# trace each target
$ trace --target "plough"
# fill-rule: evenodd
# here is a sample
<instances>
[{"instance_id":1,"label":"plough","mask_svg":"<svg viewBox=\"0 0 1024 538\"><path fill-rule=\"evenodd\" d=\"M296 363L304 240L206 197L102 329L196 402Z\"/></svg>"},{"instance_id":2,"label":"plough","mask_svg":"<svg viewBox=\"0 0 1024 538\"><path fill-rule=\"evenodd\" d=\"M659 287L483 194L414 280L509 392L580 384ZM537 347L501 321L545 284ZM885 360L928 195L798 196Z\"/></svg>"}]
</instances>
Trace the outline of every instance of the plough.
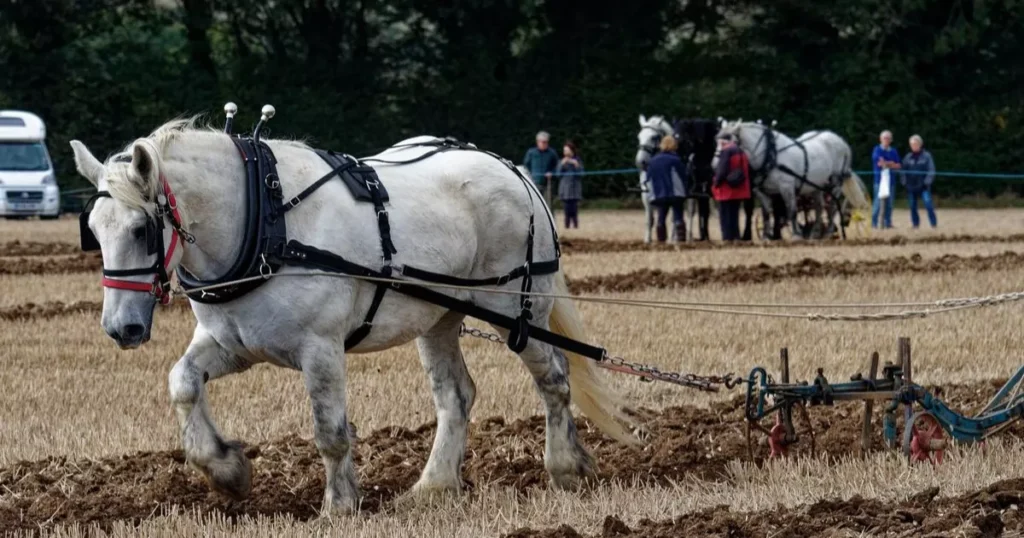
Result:
<instances>
[{"instance_id":1,"label":"plough","mask_svg":"<svg viewBox=\"0 0 1024 538\"><path fill-rule=\"evenodd\" d=\"M889 448L900 448L911 461L928 461L934 464L941 463L950 438L955 442L978 443L1003 430L1024 416L1023 366L1007 381L991 400L977 415L970 417L959 414L939 399L940 391L933 393L913 382L910 342L908 338L899 338L897 363L886 362L878 378L879 356L877 352L872 355L867 377L857 372L849 381L831 384L820 367L813 382L790 383L788 350L782 349L780 379L776 382L763 367L755 367L748 376L745 404L748 452L751 459L757 459L759 447L768 446L768 458L782 457L799 448L813 456L816 441L806 408L821 405L831 406L843 401L863 401L864 407L861 447L865 453L871 449L873 407L876 401L885 403L882 425L884 441ZM902 405L904 416L902 437L897 432L897 415ZM774 423L769 427L761 424L771 415Z\"/></svg>"}]
</instances>

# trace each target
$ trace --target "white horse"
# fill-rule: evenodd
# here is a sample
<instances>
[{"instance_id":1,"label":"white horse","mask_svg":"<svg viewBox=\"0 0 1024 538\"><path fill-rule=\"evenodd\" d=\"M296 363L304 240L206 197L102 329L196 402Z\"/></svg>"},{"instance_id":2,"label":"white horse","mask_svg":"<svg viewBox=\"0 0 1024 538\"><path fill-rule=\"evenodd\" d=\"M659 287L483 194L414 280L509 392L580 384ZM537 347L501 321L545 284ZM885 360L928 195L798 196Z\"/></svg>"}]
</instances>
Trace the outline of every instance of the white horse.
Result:
<instances>
[{"instance_id":1,"label":"white horse","mask_svg":"<svg viewBox=\"0 0 1024 538\"><path fill-rule=\"evenodd\" d=\"M654 213L651 201L650 186L646 176L646 168L650 160L659 150L660 140L665 136L674 136L674 127L662 116L653 116L648 119L642 113L639 117L640 130L637 135L638 141L638 147L634 162L639 171L639 182L641 193L641 198L645 213L645 230L644 241L648 243L652 242L652 229L654 225Z\"/></svg>"},{"instance_id":2,"label":"white horse","mask_svg":"<svg viewBox=\"0 0 1024 538\"><path fill-rule=\"evenodd\" d=\"M783 198L794 238L803 237L796 220L797 196L811 196L815 198L817 222L822 223L821 210L824 206L824 196L827 192L837 201L842 194L855 208L865 207L867 202L862 183L851 171L852 151L843 139L831 131L813 131L806 133L796 140L761 123L736 121L731 123L724 122L718 136L731 135L748 155L752 172L767 169L763 183L756 185L754 191L761 201L763 208L771 208L771 195L778 194Z\"/></svg>"},{"instance_id":3,"label":"white horse","mask_svg":"<svg viewBox=\"0 0 1024 538\"><path fill-rule=\"evenodd\" d=\"M191 303L198 323L188 348L169 374L170 397L180 425L186 459L219 491L240 499L251 490L251 469L240 443L223 441L210 415L204 383L264 362L301 371L312 403L315 441L327 471L324 510L345 513L356 509L358 496L346 399L346 336L362 324L376 285L360 280L332 278L325 276L274 278L240 298L221 304ZM103 164L80 142L72 141L78 172L111 198L98 198L87 223L101 246L105 271L150 266L155 262L141 231L148 219L164 219L163 242L172 246L166 260L169 271L181 266L202 280L223 275L241 248L246 176L238 150L227 135L179 120L166 124ZM464 278L494 277L523 264L529 214L537 213L535 248L539 260L554 257L556 239L542 217L548 212L536 188L530 197L521 181L499 160L475 151L447 151L412 164L376 166L380 180L390 192L389 210L397 263ZM367 337L350 351L362 353L385 349L416 339L421 360L431 383L437 416L437 433L427 464L412 492L459 491L470 410L477 394L460 349L459 333L463 315L395 293L386 294ZM570 408L570 397L591 420L616 440L632 441L611 398L601 386L590 361L532 339L521 354L545 406L547 421L545 465L555 486L573 488L594 471L592 458L579 443ZM343 255L346 259L372 268L381 265L381 246L373 206L357 202L336 178L285 216L290 238ZM135 348L149 340L155 297L150 294L108 287L104 292L102 327L123 348ZM331 170L329 166L302 143L269 139L286 200ZM584 336L579 316L570 300L534 296L533 324L579 339ZM507 315L519 313L519 295L457 290L449 294ZM195 243L180 242L167 215L156 210L165 185L176 197L180 225ZM535 293L567 293L562 273L535 276ZM386 150L388 159L415 157L428 151L420 146ZM421 136L401 144L435 140ZM297 272L295 267L283 266L280 274ZM518 290L517 280L503 287Z\"/></svg>"}]
</instances>

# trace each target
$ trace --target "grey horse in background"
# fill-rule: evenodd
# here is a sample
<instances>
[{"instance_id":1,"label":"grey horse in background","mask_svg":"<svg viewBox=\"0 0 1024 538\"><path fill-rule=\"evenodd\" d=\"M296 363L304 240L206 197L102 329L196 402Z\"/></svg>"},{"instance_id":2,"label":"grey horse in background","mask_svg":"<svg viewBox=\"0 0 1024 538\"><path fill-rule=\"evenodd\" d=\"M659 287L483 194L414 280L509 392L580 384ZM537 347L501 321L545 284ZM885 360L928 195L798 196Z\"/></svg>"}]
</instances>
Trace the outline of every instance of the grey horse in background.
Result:
<instances>
[{"instance_id":1,"label":"grey horse in background","mask_svg":"<svg viewBox=\"0 0 1024 538\"><path fill-rule=\"evenodd\" d=\"M640 130L637 135L638 141L638 147L634 162L639 172L639 182L641 198L645 212L645 224L644 241L649 244L652 240L652 229L654 225L654 212L651 203L651 190L646 175L647 166L653 156L659 152L659 145L662 138L666 136L674 136L674 129L671 123L662 116L658 115L648 118L640 113L639 118Z\"/></svg>"},{"instance_id":2,"label":"grey horse in background","mask_svg":"<svg viewBox=\"0 0 1024 538\"><path fill-rule=\"evenodd\" d=\"M795 139L757 122L723 122L718 136L731 135L748 155L752 172L756 179L753 191L761 201L767 229L768 209L772 207L772 195L780 195L785 205L785 212L795 238L803 238L803 233L796 219L798 196L814 197L818 224L823 222L821 212L826 194L830 194L836 206L841 208L844 197L855 209L865 207L867 202L862 183L851 170L852 151L843 139L831 131L810 131ZM829 210L830 218L834 211Z\"/></svg>"}]
</instances>

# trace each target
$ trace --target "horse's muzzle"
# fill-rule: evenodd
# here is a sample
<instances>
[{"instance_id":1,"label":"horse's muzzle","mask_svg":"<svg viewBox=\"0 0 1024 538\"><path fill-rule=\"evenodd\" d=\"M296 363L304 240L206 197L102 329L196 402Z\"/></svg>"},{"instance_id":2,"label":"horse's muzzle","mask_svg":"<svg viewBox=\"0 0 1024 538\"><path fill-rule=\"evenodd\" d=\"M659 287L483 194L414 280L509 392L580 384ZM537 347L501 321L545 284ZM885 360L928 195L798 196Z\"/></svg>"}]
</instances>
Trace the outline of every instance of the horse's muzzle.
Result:
<instances>
[{"instance_id":1,"label":"horse's muzzle","mask_svg":"<svg viewBox=\"0 0 1024 538\"><path fill-rule=\"evenodd\" d=\"M118 345L122 349L134 349L139 347L150 340L151 332L151 327L140 323L130 323L114 329L108 329L107 333Z\"/></svg>"}]
</instances>

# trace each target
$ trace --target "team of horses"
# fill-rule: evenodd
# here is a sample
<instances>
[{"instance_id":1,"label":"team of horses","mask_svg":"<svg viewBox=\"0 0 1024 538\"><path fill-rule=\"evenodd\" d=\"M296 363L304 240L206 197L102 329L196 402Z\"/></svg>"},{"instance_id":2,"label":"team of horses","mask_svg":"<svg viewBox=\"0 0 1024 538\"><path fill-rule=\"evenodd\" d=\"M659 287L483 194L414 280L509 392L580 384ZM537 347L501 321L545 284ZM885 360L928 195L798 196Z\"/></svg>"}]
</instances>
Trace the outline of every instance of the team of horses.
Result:
<instances>
[{"instance_id":1,"label":"team of horses","mask_svg":"<svg viewBox=\"0 0 1024 538\"><path fill-rule=\"evenodd\" d=\"M640 172L640 188L646 216L645 241L650 242L653 218L645 169L648 162L658 150L658 143L665 135L679 138L680 155L689 162L693 188L687 204L691 220L696 209L701 219L701 239L706 239L707 211L702 211L707 203L718 147L717 140L728 134L747 155L750 163L753 198L745 204L746 222L743 239L757 235L764 239L781 239L784 226L789 228L794 239L832 237L835 233L844 234L846 223L870 206L863 182L852 170L852 152L847 142L834 132L826 130L808 131L795 139L761 122L753 122L697 119L670 122L663 116L643 116L639 117L638 147L635 162ZM762 232L753 231L755 200L760 203ZM802 225L797 218L802 211L806 219ZM808 217L813 210L813 223Z\"/></svg>"}]
</instances>

